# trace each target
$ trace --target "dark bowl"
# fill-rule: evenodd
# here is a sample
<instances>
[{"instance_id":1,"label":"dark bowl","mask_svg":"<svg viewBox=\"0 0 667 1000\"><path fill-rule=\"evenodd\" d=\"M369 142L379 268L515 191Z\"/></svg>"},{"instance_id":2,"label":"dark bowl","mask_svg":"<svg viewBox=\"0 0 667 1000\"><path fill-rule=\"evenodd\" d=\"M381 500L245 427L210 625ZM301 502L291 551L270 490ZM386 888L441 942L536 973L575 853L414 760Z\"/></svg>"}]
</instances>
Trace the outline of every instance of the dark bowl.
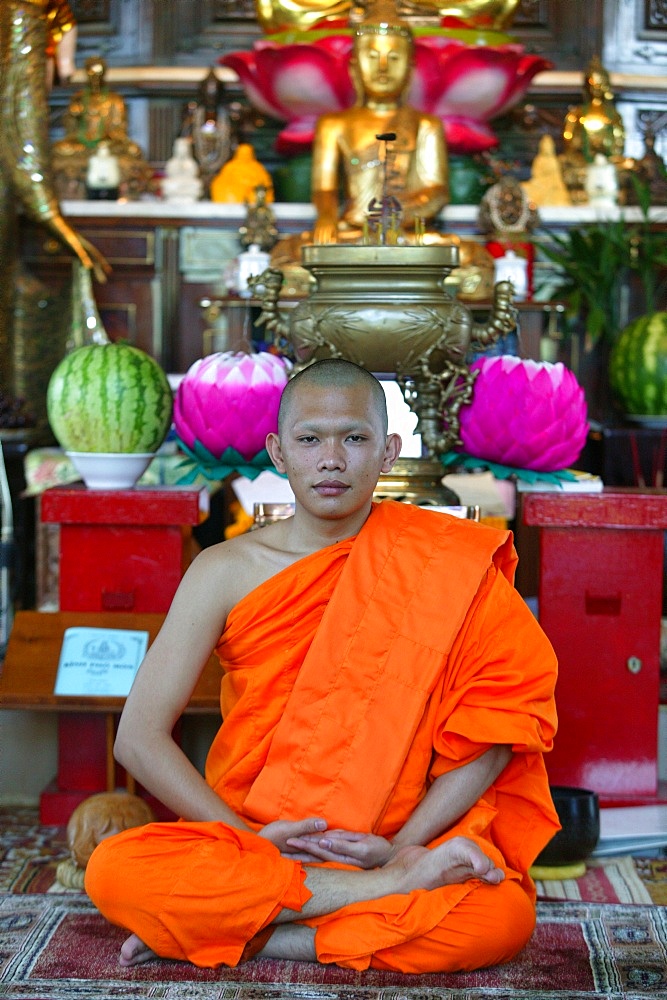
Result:
<instances>
[{"instance_id":1,"label":"dark bowl","mask_svg":"<svg viewBox=\"0 0 667 1000\"><path fill-rule=\"evenodd\" d=\"M551 786L550 791L562 828L545 847L533 864L547 866L561 866L584 861L596 847L599 839L600 828L598 795L593 791L581 788L562 786Z\"/></svg>"}]
</instances>

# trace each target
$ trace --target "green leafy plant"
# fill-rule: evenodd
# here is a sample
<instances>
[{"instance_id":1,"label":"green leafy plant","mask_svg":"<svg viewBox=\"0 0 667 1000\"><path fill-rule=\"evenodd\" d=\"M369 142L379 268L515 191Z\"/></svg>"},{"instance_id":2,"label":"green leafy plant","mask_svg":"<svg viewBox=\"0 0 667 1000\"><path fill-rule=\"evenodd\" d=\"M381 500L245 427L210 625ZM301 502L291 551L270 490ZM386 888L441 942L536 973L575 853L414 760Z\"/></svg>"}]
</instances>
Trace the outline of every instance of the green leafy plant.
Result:
<instances>
[{"instance_id":1,"label":"green leafy plant","mask_svg":"<svg viewBox=\"0 0 667 1000\"><path fill-rule=\"evenodd\" d=\"M569 230L566 234L548 232L548 240L535 242L543 256L558 266L560 282L551 289L551 298L565 301L570 317L580 318L585 322L587 339L590 345L600 340L612 344L625 322L621 312L621 288L635 276L642 291L642 305L635 315L654 312L661 305L659 298L666 283L664 273L667 268L667 235L652 226L649 215L650 203L650 189L646 183L633 174L631 178L642 217L638 223L628 223L622 218L602 221Z\"/></svg>"}]
</instances>

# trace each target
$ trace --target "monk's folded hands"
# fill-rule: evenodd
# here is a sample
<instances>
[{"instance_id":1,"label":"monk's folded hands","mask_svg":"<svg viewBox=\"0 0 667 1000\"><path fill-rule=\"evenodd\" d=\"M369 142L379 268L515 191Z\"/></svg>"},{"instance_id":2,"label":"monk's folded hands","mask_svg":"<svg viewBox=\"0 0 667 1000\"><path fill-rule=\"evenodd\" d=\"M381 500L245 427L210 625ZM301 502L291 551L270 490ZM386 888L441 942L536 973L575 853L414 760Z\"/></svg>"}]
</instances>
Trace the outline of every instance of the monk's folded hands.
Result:
<instances>
[{"instance_id":1,"label":"monk's folded hands","mask_svg":"<svg viewBox=\"0 0 667 1000\"><path fill-rule=\"evenodd\" d=\"M338 829L325 832L325 836L316 833L289 839L290 846L300 851L305 851L323 861L329 861L352 865L365 869L381 867L388 863L395 855L398 849L387 838L373 834Z\"/></svg>"},{"instance_id":2,"label":"monk's folded hands","mask_svg":"<svg viewBox=\"0 0 667 1000\"><path fill-rule=\"evenodd\" d=\"M328 827L325 819L318 817L311 817L306 819L297 821L277 820L266 825L257 833L261 837L268 840L276 846L283 855L299 861L316 861L321 860L316 854L312 853L305 838L311 836L315 839L321 837Z\"/></svg>"}]
</instances>

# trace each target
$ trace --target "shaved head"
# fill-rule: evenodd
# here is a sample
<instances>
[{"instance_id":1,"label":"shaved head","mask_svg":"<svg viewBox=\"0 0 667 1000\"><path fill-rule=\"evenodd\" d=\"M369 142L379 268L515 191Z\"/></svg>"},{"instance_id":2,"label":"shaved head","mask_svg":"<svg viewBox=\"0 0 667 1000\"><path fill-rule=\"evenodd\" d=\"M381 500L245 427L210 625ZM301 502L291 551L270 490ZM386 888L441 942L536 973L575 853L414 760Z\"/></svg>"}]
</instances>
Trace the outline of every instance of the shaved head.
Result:
<instances>
[{"instance_id":1,"label":"shaved head","mask_svg":"<svg viewBox=\"0 0 667 1000\"><path fill-rule=\"evenodd\" d=\"M300 389L313 388L341 389L365 386L370 394L374 409L382 423L383 435L387 435L388 421L385 393L379 380L364 368L352 362L342 359L322 359L303 369L290 379L284 389L281 398L278 417L278 433L282 434L291 402Z\"/></svg>"}]
</instances>

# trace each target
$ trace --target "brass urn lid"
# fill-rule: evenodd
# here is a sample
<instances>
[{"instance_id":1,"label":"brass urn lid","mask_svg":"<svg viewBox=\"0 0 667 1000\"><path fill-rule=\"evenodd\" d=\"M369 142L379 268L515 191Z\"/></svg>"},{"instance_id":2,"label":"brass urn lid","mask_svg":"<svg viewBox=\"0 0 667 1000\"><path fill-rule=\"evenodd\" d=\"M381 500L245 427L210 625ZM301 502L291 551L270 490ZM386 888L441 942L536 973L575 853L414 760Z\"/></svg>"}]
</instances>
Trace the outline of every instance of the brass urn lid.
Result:
<instances>
[{"instance_id":1,"label":"brass urn lid","mask_svg":"<svg viewBox=\"0 0 667 1000\"><path fill-rule=\"evenodd\" d=\"M302 265L306 267L322 265L328 267L342 266L385 267L404 265L408 266L454 268L459 265L459 250L457 246L451 245L415 246L411 245L387 246L337 243L339 244L306 244L301 247Z\"/></svg>"},{"instance_id":2,"label":"brass urn lid","mask_svg":"<svg viewBox=\"0 0 667 1000\"><path fill-rule=\"evenodd\" d=\"M404 458L398 460L390 473L381 475L374 493L374 500L391 499L419 504L448 506L460 504L460 499L456 493L442 484L444 469L438 460L426 458Z\"/></svg>"}]
</instances>

